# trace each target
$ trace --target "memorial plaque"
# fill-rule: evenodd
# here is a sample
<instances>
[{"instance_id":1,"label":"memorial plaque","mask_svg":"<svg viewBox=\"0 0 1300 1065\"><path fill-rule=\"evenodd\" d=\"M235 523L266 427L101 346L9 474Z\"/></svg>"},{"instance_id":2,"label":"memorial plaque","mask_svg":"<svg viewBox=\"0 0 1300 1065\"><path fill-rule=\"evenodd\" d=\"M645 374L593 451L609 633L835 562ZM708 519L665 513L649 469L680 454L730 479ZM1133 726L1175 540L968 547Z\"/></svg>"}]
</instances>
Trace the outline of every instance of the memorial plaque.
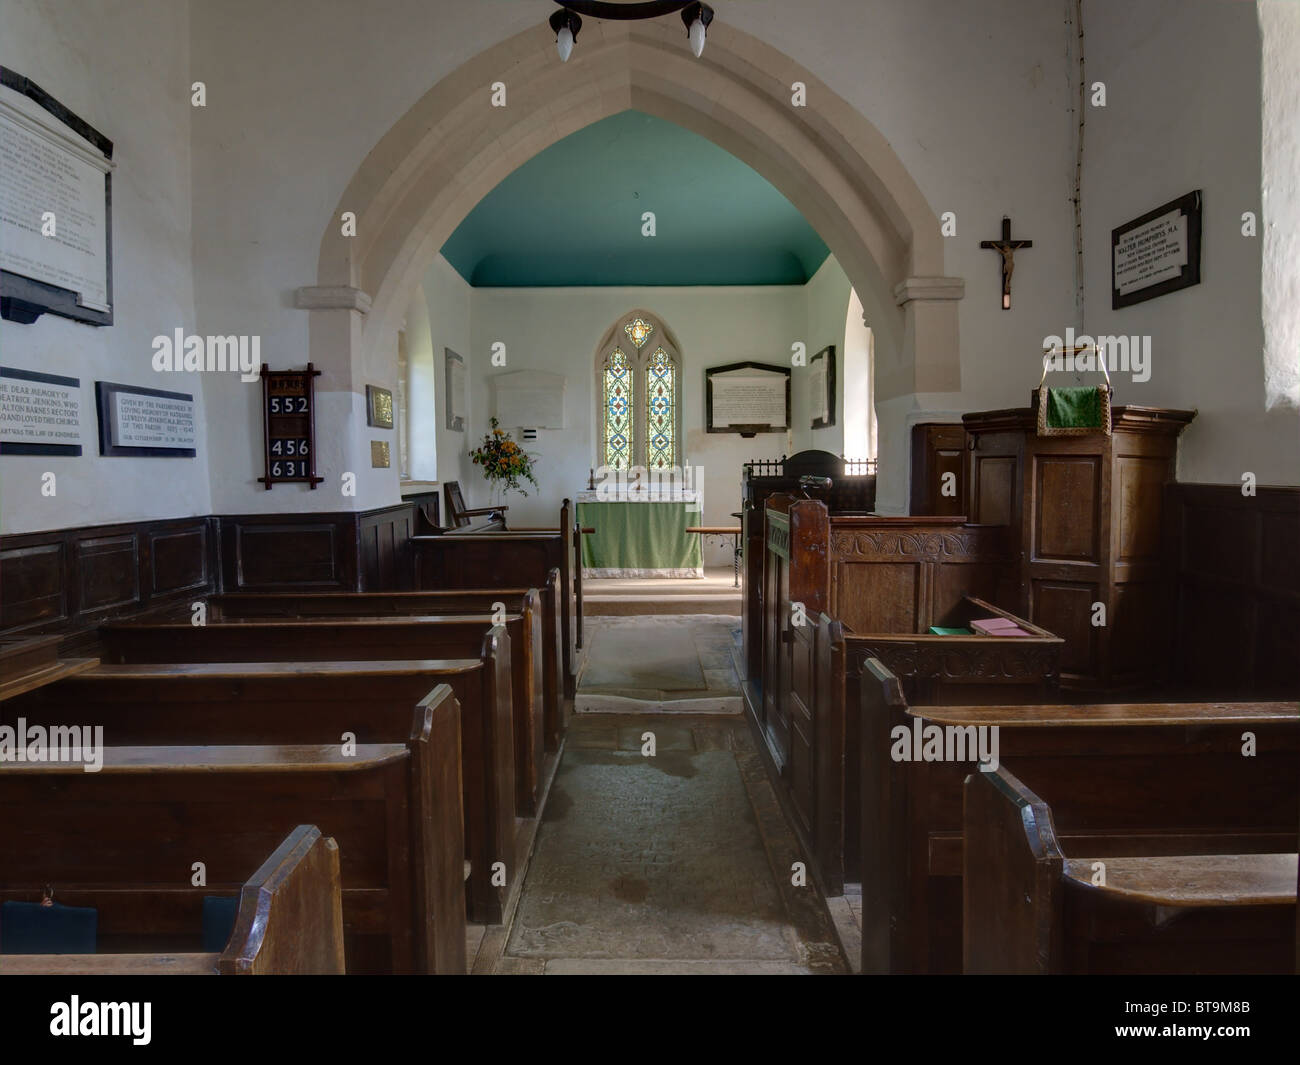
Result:
<instances>
[{"instance_id":1,"label":"memorial plaque","mask_svg":"<svg viewBox=\"0 0 1300 1065\"><path fill-rule=\"evenodd\" d=\"M80 379L0 366L0 455L55 455L78 456L82 454L80 419L81 411Z\"/></svg>"},{"instance_id":2,"label":"memorial plaque","mask_svg":"<svg viewBox=\"0 0 1300 1065\"><path fill-rule=\"evenodd\" d=\"M1201 192L1197 190L1162 206L1112 231L1112 308L1117 309L1200 283L1200 253L1202 218Z\"/></svg>"},{"instance_id":3,"label":"memorial plaque","mask_svg":"<svg viewBox=\"0 0 1300 1065\"><path fill-rule=\"evenodd\" d=\"M96 390L100 437L100 454L108 456L167 457L194 457L196 453L196 433L193 395L97 381Z\"/></svg>"},{"instance_id":4,"label":"memorial plaque","mask_svg":"<svg viewBox=\"0 0 1300 1065\"><path fill-rule=\"evenodd\" d=\"M832 344L809 359L809 408L812 430L835 426L836 406L835 348Z\"/></svg>"},{"instance_id":5,"label":"memorial plaque","mask_svg":"<svg viewBox=\"0 0 1300 1065\"><path fill-rule=\"evenodd\" d=\"M465 365L463 357L446 347L445 352L445 406L446 428L453 431L465 431L467 409L465 394Z\"/></svg>"},{"instance_id":6,"label":"memorial plaque","mask_svg":"<svg viewBox=\"0 0 1300 1065\"><path fill-rule=\"evenodd\" d=\"M393 398L392 391L367 384L366 388L367 402L367 425L374 427L392 429L394 424L393 411Z\"/></svg>"},{"instance_id":7,"label":"memorial plaque","mask_svg":"<svg viewBox=\"0 0 1300 1065\"><path fill-rule=\"evenodd\" d=\"M790 424L790 369L780 366L747 362L706 369L706 431L712 433L734 432L749 437L761 432L784 432Z\"/></svg>"},{"instance_id":8,"label":"memorial plaque","mask_svg":"<svg viewBox=\"0 0 1300 1065\"><path fill-rule=\"evenodd\" d=\"M28 79L0 66L0 312L6 319L28 324L47 311L97 325L112 325L111 240L111 142Z\"/></svg>"}]
</instances>

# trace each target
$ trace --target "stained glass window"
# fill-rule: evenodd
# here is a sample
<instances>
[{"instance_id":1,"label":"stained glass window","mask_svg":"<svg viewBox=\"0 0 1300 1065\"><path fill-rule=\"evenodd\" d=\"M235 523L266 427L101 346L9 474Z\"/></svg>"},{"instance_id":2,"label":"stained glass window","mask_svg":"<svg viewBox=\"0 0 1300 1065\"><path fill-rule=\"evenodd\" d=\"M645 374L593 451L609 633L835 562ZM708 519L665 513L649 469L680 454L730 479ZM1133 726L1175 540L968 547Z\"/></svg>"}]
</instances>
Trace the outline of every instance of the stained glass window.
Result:
<instances>
[{"instance_id":1,"label":"stained glass window","mask_svg":"<svg viewBox=\"0 0 1300 1065\"><path fill-rule=\"evenodd\" d=\"M661 469L676 466L676 368L666 351L660 346L649 358L646 368L646 435L647 443L646 464L651 469Z\"/></svg>"},{"instance_id":2,"label":"stained glass window","mask_svg":"<svg viewBox=\"0 0 1300 1065\"><path fill-rule=\"evenodd\" d=\"M633 374L625 353L619 348L615 348L606 361L603 377L604 429L603 452L603 465L615 469L629 469L632 463L633 429Z\"/></svg>"},{"instance_id":3,"label":"stained glass window","mask_svg":"<svg viewBox=\"0 0 1300 1065\"><path fill-rule=\"evenodd\" d=\"M638 317L625 324L624 330L638 351L646 342L654 331L653 325Z\"/></svg>"}]
</instances>

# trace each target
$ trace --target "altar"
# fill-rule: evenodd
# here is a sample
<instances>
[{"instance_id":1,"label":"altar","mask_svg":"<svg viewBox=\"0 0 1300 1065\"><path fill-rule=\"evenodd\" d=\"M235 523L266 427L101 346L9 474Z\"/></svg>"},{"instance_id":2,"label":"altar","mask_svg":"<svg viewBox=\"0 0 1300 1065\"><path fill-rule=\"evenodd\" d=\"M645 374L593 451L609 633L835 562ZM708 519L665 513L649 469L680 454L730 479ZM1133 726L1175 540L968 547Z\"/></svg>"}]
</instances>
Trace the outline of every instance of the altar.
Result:
<instances>
[{"instance_id":1,"label":"altar","mask_svg":"<svg viewBox=\"0 0 1300 1065\"><path fill-rule=\"evenodd\" d=\"M704 578L700 537L686 528L699 525L702 519L702 493L698 490L650 485L640 489L623 486L576 493L578 524L596 529L594 533L582 536L583 577Z\"/></svg>"}]
</instances>

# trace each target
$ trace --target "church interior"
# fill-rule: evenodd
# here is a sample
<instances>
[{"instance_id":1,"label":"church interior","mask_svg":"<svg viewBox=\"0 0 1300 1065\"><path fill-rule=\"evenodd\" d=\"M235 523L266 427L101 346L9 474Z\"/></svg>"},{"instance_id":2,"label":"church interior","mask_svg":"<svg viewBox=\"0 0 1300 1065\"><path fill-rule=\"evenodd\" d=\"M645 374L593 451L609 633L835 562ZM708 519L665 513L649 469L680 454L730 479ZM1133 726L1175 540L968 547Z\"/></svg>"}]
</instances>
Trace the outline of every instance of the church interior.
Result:
<instances>
[{"instance_id":1,"label":"church interior","mask_svg":"<svg viewBox=\"0 0 1300 1065\"><path fill-rule=\"evenodd\" d=\"M338 973L481 975L1299 974L1300 635L1300 4L1271 0L195 0L0 0L0 974L62 977Z\"/></svg>"}]
</instances>

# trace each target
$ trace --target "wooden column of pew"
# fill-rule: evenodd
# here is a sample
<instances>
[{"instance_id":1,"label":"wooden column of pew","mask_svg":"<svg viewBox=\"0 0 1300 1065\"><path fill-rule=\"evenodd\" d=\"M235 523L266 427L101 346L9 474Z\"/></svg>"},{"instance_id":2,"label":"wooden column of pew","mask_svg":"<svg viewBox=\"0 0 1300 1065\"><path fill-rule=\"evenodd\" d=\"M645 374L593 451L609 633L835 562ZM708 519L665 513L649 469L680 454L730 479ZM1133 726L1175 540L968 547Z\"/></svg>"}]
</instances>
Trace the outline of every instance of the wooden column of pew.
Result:
<instances>
[{"instance_id":1,"label":"wooden column of pew","mask_svg":"<svg viewBox=\"0 0 1300 1065\"><path fill-rule=\"evenodd\" d=\"M455 714L450 692L444 687L435 702L427 702L420 735L407 743L361 744L348 754L338 745L106 746L100 770L88 773L80 762L13 762L0 771L0 892L28 899L49 884L64 903L95 907L114 920L101 929L100 942L116 954L123 930L131 942L125 949L152 949L134 935L144 929L163 941L184 942L197 926L202 895L234 890L292 826L304 823L327 825L339 846L347 972L428 972L432 969L428 891L421 875L427 858L413 846L411 825L433 820L429 790L416 784L429 778L412 764L427 755L436 717ZM194 862L203 862L208 886L191 886ZM123 915L124 892L134 897Z\"/></svg>"},{"instance_id":2,"label":"wooden column of pew","mask_svg":"<svg viewBox=\"0 0 1300 1065\"><path fill-rule=\"evenodd\" d=\"M560 638L562 661L559 686L568 710L575 696L578 656L581 645L581 597L580 534L574 521L572 505L565 499L557 532L500 532L496 533L413 536L410 540L414 562L414 588L424 591L525 588L546 588L552 568L560 573Z\"/></svg>"},{"instance_id":3,"label":"wooden column of pew","mask_svg":"<svg viewBox=\"0 0 1300 1065\"><path fill-rule=\"evenodd\" d=\"M1058 834L1051 807L1003 766L994 772L970 774L965 781L963 905L964 968L967 973L1057 974L1288 973L1295 969L1297 853L1202 853L1203 841L1193 853L1162 853L1113 856L1109 840L1081 836L1068 843ZM1197 782L1215 795L1214 780ZM1159 798L1148 794L1134 797L1148 803ZM1058 789L1048 780L1049 795Z\"/></svg>"},{"instance_id":4,"label":"wooden column of pew","mask_svg":"<svg viewBox=\"0 0 1300 1065\"><path fill-rule=\"evenodd\" d=\"M0 954L0 975L341 975L345 970L339 850L335 840L323 837L316 825L301 825L294 829L241 887L233 934L221 952L142 952L107 954ZM142 911L129 887L104 900L115 912L100 915L108 925L121 929L136 916L149 917Z\"/></svg>"},{"instance_id":5,"label":"wooden column of pew","mask_svg":"<svg viewBox=\"0 0 1300 1065\"><path fill-rule=\"evenodd\" d=\"M513 718L510 675L510 640L504 626L489 626L477 615L460 619L374 618L344 620L325 618L287 622L217 622L203 626L169 623L123 622L101 626L102 658L108 664L171 663L333 662L340 664L442 657L440 678L450 685L461 708L463 802L466 850L470 861L469 914L472 920L495 924L502 919L507 888L492 885L494 863L503 862L510 882L523 864L515 817Z\"/></svg>"},{"instance_id":6,"label":"wooden column of pew","mask_svg":"<svg viewBox=\"0 0 1300 1065\"><path fill-rule=\"evenodd\" d=\"M335 744L341 747L349 734L357 743L407 743L412 750L411 775L412 807L426 810L423 819L411 821L408 850L425 858L417 876L424 885L427 952L433 972L464 972L466 900L464 866L466 852L462 802L460 709L448 683L480 664L416 660L384 662L100 665L80 675L0 705L0 724L51 727L80 717L103 725L105 740L117 746L280 744ZM432 732L424 738L427 705L433 707Z\"/></svg>"},{"instance_id":7,"label":"wooden column of pew","mask_svg":"<svg viewBox=\"0 0 1300 1065\"><path fill-rule=\"evenodd\" d=\"M505 589L452 592L331 593L218 595L207 600L209 621L312 618L356 618L390 616L430 616L480 613L489 618L499 603L508 612L503 620L511 641L512 692L515 704L516 790L520 813L532 817L537 811L545 774L545 752L558 750L560 730L558 689L558 627L546 625L539 589Z\"/></svg>"},{"instance_id":8,"label":"wooden column of pew","mask_svg":"<svg viewBox=\"0 0 1300 1065\"><path fill-rule=\"evenodd\" d=\"M908 708L898 680L879 661L870 659L861 685L862 972L957 972L961 968L962 782L975 767L977 729L997 727L998 756L1028 785L1051 790L1058 828L1070 847L1078 836L1113 856L1194 853L1270 853L1296 850L1296 810L1300 801L1300 710L1295 703L1024 705ZM935 726L945 742L964 744L964 756L948 760L904 759L919 731ZM1253 735L1257 753L1243 757L1243 733Z\"/></svg>"}]
</instances>

